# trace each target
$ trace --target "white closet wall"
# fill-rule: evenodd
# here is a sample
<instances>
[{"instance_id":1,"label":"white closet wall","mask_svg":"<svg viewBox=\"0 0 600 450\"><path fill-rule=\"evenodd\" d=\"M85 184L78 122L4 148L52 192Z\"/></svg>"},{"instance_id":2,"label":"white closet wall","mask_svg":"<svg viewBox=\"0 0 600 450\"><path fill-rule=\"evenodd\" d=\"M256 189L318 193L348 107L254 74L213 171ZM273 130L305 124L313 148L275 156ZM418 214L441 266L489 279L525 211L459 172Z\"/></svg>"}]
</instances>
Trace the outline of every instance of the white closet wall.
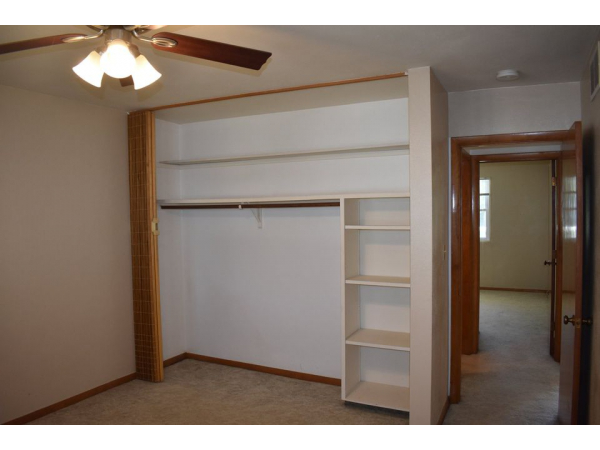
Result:
<instances>
[{"instance_id":1,"label":"white closet wall","mask_svg":"<svg viewBox=\"0 0 600 450\"><path fill-rule=\"evenodd\" d=\"M182 212L177 210L164 210L159 208L158 213L160 234L158 239L161 316L163 339L163 358L166 359L184 353L186 349L185 321L186 289L183 257ZM156 119L155 127L156 141L156 160L175 159L180 158L180 125ZM158 165L156 175L156 182L157 198L178 198L181 194L181 178L177 169L168 166Z\"/></svg>"},{"instance_id":2,"label":"white closet wall","mask_svg":"<svg viewBox=\"0 0 600 450\"><path fill-rule=\"evenodd\" d=\"M160 228L159 248L164 352L167 359L183 344L187 352L331 377L341 378L340 208L263 209L263 228L259 229L251 210L159 210ZM391 145L408 142L408 99L382 101L200 122L180 125L157 121L157 161ZM268 163L254 163L168 168L158 164L158 198L224 198L346 193L404 192L409 190L408 155L394 155ZM381 244L376 240L364 243L367 247Z\"/></svg>"},{"instance_id":3,"label":"white closet wall","mask_svg":"<svg viewBox=\"0 0 600 450\"><path fill-rule=\"evenodd\" d=\"M293 152L389 145L408 142L407 98L383 101L243 117L181 125L181 159ZM356 192L380 192L408 189L408 163L406 157L369 157L242 165L207 168L194 166L182 169L182 198L274 196L285 195L322 194Z\"/></svg>"}]
</instances>

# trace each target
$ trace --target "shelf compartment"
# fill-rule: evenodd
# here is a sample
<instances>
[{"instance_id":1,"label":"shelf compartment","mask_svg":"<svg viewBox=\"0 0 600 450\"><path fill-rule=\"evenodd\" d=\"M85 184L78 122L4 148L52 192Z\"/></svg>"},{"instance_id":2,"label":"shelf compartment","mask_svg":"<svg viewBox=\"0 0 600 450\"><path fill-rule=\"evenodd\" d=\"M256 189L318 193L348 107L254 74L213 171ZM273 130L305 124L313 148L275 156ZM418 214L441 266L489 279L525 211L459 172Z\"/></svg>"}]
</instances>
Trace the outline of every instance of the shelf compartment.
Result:
<instances>
[{"instance_id":1,"label":"shelf compartment","mask_svg":"<svg viewBox=\"0 0 600 450\"><path fill-rule=\"evenodd\" d=\"M346 225L345 228L347 230L365 230L386 231L410 231L410 226L406 225Z\"/></svg>"},{"instance_id":2,"label":"shelf compartment","mask_svg":"<svg viewBox=\"0 0 600 450\"><path fill-rule=\"evenodd\" d=\"M408 412L410 404L410 389L406 387L370 382L361 381L344 400L352 402Z\"/></svg>"},{"instance_id":3,"label":"shelf compartment","mask_svg":"<svg viewBox=\"0 0 600 450\"><path fill-rule=\"evenodd\" d=\"M258 163L271 162L286 160L291 161L298 160L327 159L345 157L383 156L398 155L407 155L409 152L409 145L403 143L394 145L380 146L343 148L326 150L296 152L274 153L225 157L201 158L196 159L160 161L160 164L179 166L202 165Z\"/></svg>"},{"instance_id":4,"label":"shelf compartment","mask_svg":"<svg viewBox=\"0 0 600 450\"><path fill-rule=\"evenodd\" d=\"M410 288L410 278L406 277L378 276L370 275L360 275L352 277L346 279L346 284L350 284L372 286L396 287L403 288Z\"/></svg>"},{"instance_id":5,"label":"shelf compartment","mask_svg":"<svg viewBox=\"0 0 600 450\"><path fill-rule=\"evenodd\" d=\"M359 329L346 339L346 344L367 347L404 351L410 351L410 333L370 329Z\"/></svg>"}]
</instances>

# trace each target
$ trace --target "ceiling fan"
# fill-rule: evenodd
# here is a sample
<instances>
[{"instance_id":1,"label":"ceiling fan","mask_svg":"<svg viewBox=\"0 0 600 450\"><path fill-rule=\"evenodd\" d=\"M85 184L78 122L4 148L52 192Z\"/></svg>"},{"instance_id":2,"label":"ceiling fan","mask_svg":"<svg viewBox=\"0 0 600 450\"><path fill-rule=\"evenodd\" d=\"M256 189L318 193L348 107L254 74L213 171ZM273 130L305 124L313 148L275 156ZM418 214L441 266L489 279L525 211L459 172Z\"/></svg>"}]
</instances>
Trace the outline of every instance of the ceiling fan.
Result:
<instances>
[{"instance_id":1,"label":"ceiling fan","mask_svg":"<svg viewBox=\"0 0 600 450\"><path fill-rule=\"evenodd\" d=\"M9 43L0 44L0 55L9 53L61 44L70 44L105 37L104 43L91 53L73 69L76 74L90 84L100 88L104 73L120 80L122 86L129 86L133 84L135 89L142 89L159 79L161 75L140 52L137 46L132 42L138 41L151 44L155 49L255 70L259 70L272 54L268 52L192 37L168 32L159 32L151 37L143 36L143 34L160 28L165 25L91 25L90 28L96 32L90 35L78 34L65 34Z\"/></svg>"}]
</instances>

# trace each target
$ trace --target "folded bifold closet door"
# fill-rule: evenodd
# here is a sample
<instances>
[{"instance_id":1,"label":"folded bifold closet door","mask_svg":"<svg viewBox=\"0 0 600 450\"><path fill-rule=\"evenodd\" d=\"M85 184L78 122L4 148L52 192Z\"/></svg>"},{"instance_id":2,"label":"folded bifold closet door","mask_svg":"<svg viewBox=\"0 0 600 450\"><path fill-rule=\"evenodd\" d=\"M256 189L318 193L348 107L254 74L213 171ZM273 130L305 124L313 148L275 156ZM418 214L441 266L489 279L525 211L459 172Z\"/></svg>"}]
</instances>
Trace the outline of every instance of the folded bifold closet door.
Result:
<instances>
[{"instance_id":1,"label":"folded bifold closet door","mask_svg":"<svg viewBox=\"0 0 600 450\"><path fill-rule=\"evenodd\" d=\"M155 144L154 113L146 111L129 113L128 122L130 192L130 209L133 291L136 374L139 379L150 381L162 381L164 377L163 368L158 267L157 230L157 211L155 181Z\"/></svg>"}]
</instances>

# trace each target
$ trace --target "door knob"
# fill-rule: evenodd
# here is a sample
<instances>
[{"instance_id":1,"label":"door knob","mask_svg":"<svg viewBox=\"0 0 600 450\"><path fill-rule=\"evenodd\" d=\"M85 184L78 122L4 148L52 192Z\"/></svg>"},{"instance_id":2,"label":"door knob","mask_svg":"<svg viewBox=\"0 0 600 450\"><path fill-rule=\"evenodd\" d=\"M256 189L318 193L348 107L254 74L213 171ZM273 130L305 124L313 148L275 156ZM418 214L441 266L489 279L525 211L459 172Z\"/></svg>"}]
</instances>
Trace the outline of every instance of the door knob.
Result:
<instances>
[{"instance_id":1,"label":"door knob","mask_svg":"<svg viewBox=\"0 0 600 450\"><path fill-rule=\"evenodd\" d=\"M556 264L554 260L546 260L545 262L544 260L544 265L554 265Z\"/></svg>"},{"instance_id":2,"label":"door knob","mask_svg":"<svg viewBox=\"0 0 600 450\"><path fill-rule=\"evenodd\" d=\"M580 327L581 323L581 319L575 318L575 315L573 315L570 317L569 318L566 314L563 318L563 323L567 326L570 322L573 326Z\"/></svg>"}]
</instances>

